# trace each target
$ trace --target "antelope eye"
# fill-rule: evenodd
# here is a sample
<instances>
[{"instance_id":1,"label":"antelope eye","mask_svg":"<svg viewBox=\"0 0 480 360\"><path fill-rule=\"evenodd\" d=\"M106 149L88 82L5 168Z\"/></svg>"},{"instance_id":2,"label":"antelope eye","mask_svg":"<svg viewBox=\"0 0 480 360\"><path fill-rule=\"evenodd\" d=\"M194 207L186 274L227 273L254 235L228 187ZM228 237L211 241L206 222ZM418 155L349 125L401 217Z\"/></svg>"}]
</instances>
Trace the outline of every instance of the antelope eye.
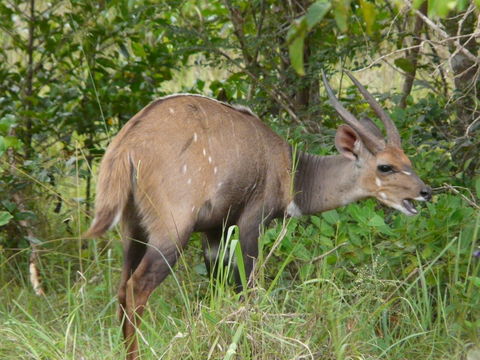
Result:
<instances>
[{"instance_id":1,"label":"antelope eye","mask_svg":"<svg viewBox=\"0 0 480 360\"><path fill-rule=\"evenodd\" d=\"M390 165L378 165L377 169L381 172L385 173L392 172L393 172L393 167Z\"/></svg>"}]
</instances>

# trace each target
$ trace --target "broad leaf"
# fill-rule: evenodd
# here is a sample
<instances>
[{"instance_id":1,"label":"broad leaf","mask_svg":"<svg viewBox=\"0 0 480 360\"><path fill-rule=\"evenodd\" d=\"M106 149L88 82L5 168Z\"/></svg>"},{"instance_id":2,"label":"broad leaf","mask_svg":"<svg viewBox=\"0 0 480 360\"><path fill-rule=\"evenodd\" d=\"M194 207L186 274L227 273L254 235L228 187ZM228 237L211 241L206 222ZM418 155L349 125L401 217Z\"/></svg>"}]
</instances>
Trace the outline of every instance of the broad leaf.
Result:
<instances>
[{"instance_id":1,"label":"broad leaf","mask_svg":"<svg viewBox=\"0 0 480 360\"><path fill-rule=\"evenodd\" d=\"M311 5L308 9L306 14L305 15L306 23L307 21L308 30L310 30L317 24L321 21L331 8L331 4L329 2L323 1L317 1Z\"/></svg>"},{"instance_id":2,"label":"broad leaf","mask_svg":"<svg viewBox=\"0 0 480 360\"><path fill-rule=\"evenodd\" d=\"M336 23L339 28L342 32L346 32L348 29L348 18L350 6L350 0L336 0L334 3L334 15Z\"/></svg>"},{"instance_id":3,"label":"broad leaf","mask_svg":"<svg viewBox=\"0 0 480 360\"><path fill-rule=\"evenodd\" d=\"M376 15L376 11L375 4L371 2L365 0L361 0L360 3L361 9L366 25L368 35L373 33L373 27L375 23Z\"/></svg>"},{"instance_id":4,"label":"broad leaf","mask_svg":"<svg viewBox=\"0 0 480 360\"><path fill-rule=\"evenodd\" d=\"M292 66L297 73L302 76L305 76L304 63L303 55L305 32L300 36L296 37L294 41L289 45L289 51L290 59Z\"/></svg>"},{"instance_id":5,"label":"broad leaf","mask_svg":"<svg viewBox=\"0 0 480 360\"><path fill-rule=\"evenodd\" d=\"M4 226L4 225L8 224L13 217L9 212L4 211L0 211L0 226Z\"/></svg>"},{"instance_id":6,"label":"broad leaf","mask_svg":"<svg viewBox=\"0 0 480 360\"><path fill-rule=\"evenodd\" d=\"M410 60L405 58L399 58L394 61L394 64L402 70L408 73L412 73L414 70L414 66Z\"/></svg>"}]
</instances>

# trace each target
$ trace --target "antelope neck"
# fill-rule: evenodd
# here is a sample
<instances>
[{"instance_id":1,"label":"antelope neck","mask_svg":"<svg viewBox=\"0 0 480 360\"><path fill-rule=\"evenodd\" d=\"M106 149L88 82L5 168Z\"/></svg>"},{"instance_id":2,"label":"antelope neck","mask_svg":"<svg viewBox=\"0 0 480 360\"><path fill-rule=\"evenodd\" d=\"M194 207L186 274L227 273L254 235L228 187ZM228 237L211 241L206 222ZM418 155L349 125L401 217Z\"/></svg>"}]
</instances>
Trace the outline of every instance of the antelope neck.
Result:
<instances>
[{"instance_id":1,"label":"antelope neck","mask_svg":"<svg viewBox=\"0 0 480 360\"><path fill-rule=\"evenodd\" d=\"M312 214L336 208L367 197L369 196L361 188L359 182L361 170L355 162L341 155L329 156L320 156L299 152L294 182L294 201L302 214Z\"/></svg>"}]
</instances>

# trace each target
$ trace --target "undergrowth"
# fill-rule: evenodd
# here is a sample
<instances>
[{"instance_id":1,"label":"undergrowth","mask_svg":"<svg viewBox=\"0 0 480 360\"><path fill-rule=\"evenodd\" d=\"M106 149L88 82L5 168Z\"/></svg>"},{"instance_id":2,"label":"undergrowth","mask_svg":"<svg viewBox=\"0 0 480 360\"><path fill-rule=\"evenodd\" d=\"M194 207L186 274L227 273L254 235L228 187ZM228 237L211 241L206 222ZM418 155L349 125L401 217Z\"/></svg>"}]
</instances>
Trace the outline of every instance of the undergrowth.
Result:
<instances>
[{"instance_id":1,"label":"undergrowth","mask_svg":"<svg viewBox=\"0 0 480 360\"><path fill-rule=\"evenodd\" d=\"M263 233L253 286L242 294L236 294L227 280L228 274L218 279L209 279L203 264L198 235L194 235L174 272L155 292L150 299L139 334L144 359L419 359L468 359L473 359L480 337L480 283L478 249L479 211L457 196L442 194L425 207L419 217L409 218L377 208L375 202L369 201L313 217L280 221ZM116 286L121 269L121 246L116 232L111 232L107 239L84 242L75 237L63 237L65 224L60 222L53 232L57 237L43 244L41 267L46 296L36 297L30 287L26 273L26 251L0 251L0 359L120 359L124 354L121 333L117 318ZM234 250L226 249L226 255L234 254ZM231 241L236 241L236 234L232 232Z\"/></svg>"}]
</instances>

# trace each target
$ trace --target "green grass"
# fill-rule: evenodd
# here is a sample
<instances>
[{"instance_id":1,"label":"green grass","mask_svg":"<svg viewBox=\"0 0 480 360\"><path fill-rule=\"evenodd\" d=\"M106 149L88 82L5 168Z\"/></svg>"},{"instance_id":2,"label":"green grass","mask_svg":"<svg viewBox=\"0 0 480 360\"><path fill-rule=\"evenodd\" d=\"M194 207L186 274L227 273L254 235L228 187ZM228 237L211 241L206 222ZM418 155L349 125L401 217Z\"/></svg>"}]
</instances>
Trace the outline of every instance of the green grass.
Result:
<instances>
[{"instance_id":1,"label":"green grass","mask_svg":"<svg viewBox=\"0 0 480 360\"><path fill-rule=\"evenodd\" d=\"M315 218L281 222L264 233L254 286L241 299L225 281L217 281L216 287L204 274L198 235L194 236L174 272L151 296L140 331L140 345L144 359L323 359L327 360L354 359L461 359L476 360L474 353L480 335L479 262L472 255L477 246L479 217L478 211L451 226L438 229L441 223L428 224L442 210L443 202L439 201L423 211L422 218L411 220L394 214L387 225L376 218L378 210L366 220L369 226L353 221L359 208L362 214L368 214L373 205L369 202ZM0 359L118 359L124 356L121 332L117 319L116 286L120 275L121 249L117 234L109 233L110 242L90 241L87 247L76 239L58 237L47 244L41 258L41 271L47 295L41 298L33 294L26 273L27 250L7 259L6 251L0 252ZM310 261L342 243L355 226L364 230L359 236L363 244L348 243L315 262ZM382 235L384 225L394 234L397 243ZM413 249L408 247L411 242L419 244ZM414 229L428 229L428 234ZM433 245L424 239L435 239Z\"/></svg>"}]
</instances>

